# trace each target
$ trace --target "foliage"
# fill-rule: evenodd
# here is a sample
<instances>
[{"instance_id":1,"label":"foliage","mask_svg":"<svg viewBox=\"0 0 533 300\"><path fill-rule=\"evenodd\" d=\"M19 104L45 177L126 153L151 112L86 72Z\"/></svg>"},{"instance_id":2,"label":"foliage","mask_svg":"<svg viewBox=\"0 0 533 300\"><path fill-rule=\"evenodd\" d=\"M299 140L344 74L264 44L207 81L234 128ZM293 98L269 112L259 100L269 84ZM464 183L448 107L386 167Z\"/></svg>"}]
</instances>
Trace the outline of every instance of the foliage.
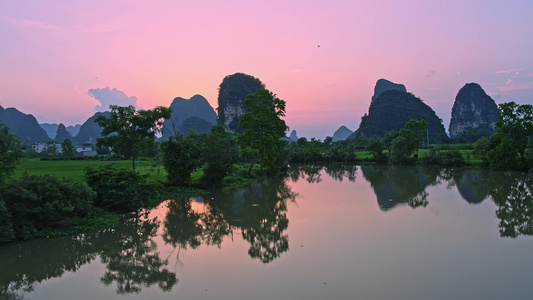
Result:
<instances>
[{"instance_id":1,"label":"foliage","mask_svg":"<svg viewBox=\"0 0 533 300\"><path fill-rule=\"evenodd\" d=\"M12 174L21 156L21 150L20 145L16 136L10 133L8 127L0 123L0 184L5 181L8 176Z\"/></svg>"},{"instance_id":2,"label":"foliage","mask_svg":"<svg viewBox=\"0 0 533 300\"><path fill-rule=\"evenodd\" d=\"M304 148L303 151L303 161L306 162L315 162L322 161L323 157L321 151L321 144L320 140L316 140L315 138L311 138L311 140L306 143Z\"/></svg>"},{"instance_id":3,"label":"foliage","mask_svg":"<svg viewBox=\"0 0 533 300\"><path fill-rule=\"evenodd\" d=\"M170 118L170 109L162 106L157 107L152 110L138 110L132 105L125 107L110 105L111 113L109 117L102 115L96 117L95 122L102 127L102 137L97 140L99 146L111 147L113 152L121 154L132 158L132 167L135 171L135 160L143 149L149 148L153 145L155 134L160 132L164 119Z\"/></svg>"},{"instance_id":4,"label":"foliage","mask_svg":"<svg viewBox=\"0 0 533 300\"><path fill-rule=\"evenodd\" d=\"M242 134L238 136L238 140L241 146L248 147L257 151L260 168L268 173L273 173L280 169L279 161L284 153L285 141L281 140L288 128L281 117L285 116L285 101L278 98L271 92L265 89L260 89L254 94L247 95L244 102L247 112L239 118L239 128L243 130Z\"/></svg>"},{"instance_id":5,"label":"foliage","mask_svg":"<svg viewBox=\"0 0 533 300\"><path fill-rule=\"evenodd\" d=\"M3 242L9 241L15 238L15 232L13 228L12 221L12 217L11 213L8 209L4 201L0 200L0 243Z\"/></svg>"},{"instance_id":6,"label":"foliage","mask_svg":"<svg viewBox=\"0 0 533 300\"><path fill-rule=\"evenodd\" d=\"M200 160L200 150L198 144L197 145L198 136L194 131L190 131L185 135L179 133L174 137L170 136L169 140L161 142L160 146L162 157L163 166L167 172L167 181L172 186L187 186L191 184L191 173L196 169L201 166L202 162Z\"/></svg>"},{"instance_id":7,"label":"foliage","mask_svg":"<svg viewBox=\"0 0 533 300\"><path fill-rule=\"evenodd\" d=\"M252 94L266 87L259 79L247 74L239 73L234 74L225 77L219 87L218 102L219 107L218 112L218 124L233 133L239 133L243 132L239 128L239 116L230 114L226 115L226 108L231 107L237 107L245 111L247 108L242 104L247 95Z\"/></svg>"},{"instance_id":8,"label":"foliage","mask_svg":"<svg viewBox=\"0 0 533 300\"><path fill-rule=\"evenodd\" d=\"M117 211L122 212L135 211L140 208L148 205L152 201L158 198L162 190L161 184L146 181L146 175L141 175L132 170L122 169L118 169L110 165L106 165L98 168L87 168L85 171L85 176L87 183L96 193L95 205L111 211Z\"/></svg>"},{"instance_id":9,"label":"foliage","mask_svg":"<svg viewBox=\"0 0 533 300\"><path fill-rule=\"evenodd\" d=\"M415 160L418 156L418 150L421 142L423 138L426 133L425 129L427 125L426 121L420 120L411 119L405 124L404 128L400 129L398 137L394 138L392 141L392 159L394 163L409 164L415 162L411 157L415 151Z\"/></svg>"},{"instance_id":10,"label":"foliage","mask_svg":"<svg viewBox=\"0 0 533 300\"><path fill-rule=\"evenodd\" d=\"M385 149L385 144L381 139L377 138L373 138L371 139L370 139L368 144L366 148L367 150L368 151L372 153L372 160L376 161L377 162L386 162L387 160L387 156L383 153L384 147Z\"/></svg>"},{"instance_id":11,"label":"foliage","mask_svg":"<svg viewBox=\"0 0 533 300\"><path fill-rule=\"evenodd\" d=\"M12 216L11 220L13 229L17 238L28 238L39 236L42 231L71 226L78 223L80 219L87 216L92 211L92 204L95 194L86 184L73 181L67 178L60 178L49 175L34 176L26 175L21 178L10 181L5 187L2 193L3 199L7 208Z\"/></svg>"},{"instance_id":12,"label":"foliage","mask_svg":"<svg viewBox=\"0 0 533 300\"><path fill-rule=\"evenodd\" d=\"M235 136L228 132L227 133L221 125L212 126L210 134L205 134L200 137L201 147L201 159L206 165L204 168L204 173L202 179L202 184L205 186L221 186L223 180L229 173L233 164L237 159L238 153L238 149Z\"/></svg>"},{"instance_id":13,"label":"foliage","mask_svg":"<svg viewBox=\"0 0 533 300\"><path fill-rule=\"evenodd\" d=\"M473 145L473 150L472 154L473 154L475 158L481 159L485 159L486 158L486 154L489 149L490 143L489 139L485 137L480 137Z\"/></svg>"},{"instance_id":14,"label":"foliage","mask_svg":"<svg viewBox=\"0 0 533 300\"><path fill-rule=\"evenodd\" d=\"M413 152L416 149L413 145L412 137L410 136L407 137L403 136L397 136L392 142L391 150L392 154L392 162L399 164L414 164L415 160L411 157Z\"/></svg>"},{"instance_id":15,"label":"foliage","mask_svg":"<svg viewBox=\"0 0 533 300\"><path fill-rule=\"evenodd\" d=\"M457 167L466 165L466 162L462 154L459 150L450 150L442 151L436 148L432 147L430 150L430 154L422 158L422 162L427 165L437 165L445 167Z\"/></svg>"},{"instance_id":16,"label":"foliage","mask_svg":"<svg viewBox=\"0 0 533 300\"><path fill-rule=\"evenodd\" d=\"M61 142L62 156L65 158L70 158L73 156L74 148L74 147L71 140L67 138Z\"/></svg>"},{"instance_id":17,"label":"foliage","mask_svg":"<svg viewBox=\"0 0 533 300\"><path fill-rule=\"evenodd\" d=\"M526 155L526 150L529 136L533 135L533 105L528 104L524 105L519 105L514 102L501 103L498 110L499 118L495 125L496 132L491 139L490 148L486 156L490 169L503 169L526 170L533 167L532 163Z\"/></svg>"}]
</instances>

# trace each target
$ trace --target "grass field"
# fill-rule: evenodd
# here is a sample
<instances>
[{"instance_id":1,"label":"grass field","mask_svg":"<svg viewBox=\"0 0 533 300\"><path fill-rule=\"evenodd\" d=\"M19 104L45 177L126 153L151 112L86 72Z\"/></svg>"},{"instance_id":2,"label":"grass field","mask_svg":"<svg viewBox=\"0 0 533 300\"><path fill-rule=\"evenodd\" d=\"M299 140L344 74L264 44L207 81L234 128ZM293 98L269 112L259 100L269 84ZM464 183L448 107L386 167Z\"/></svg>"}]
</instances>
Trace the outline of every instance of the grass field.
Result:
<instances>
[{"instance_id":1,"label":"grass field","mask_svg":"<svg viewBox=\"0 0 533 300\"><path fill-rule=\"evenodd\" d=\"M106 165L112 165L119 168L131 169L131 160L105 161L81 160L46 161L42 161L38 159L25 159L20 161L15 171L14 177L19 178L25 173L32 175L36 175L51 174L60 177L66 177L78 181L82 181L83 179L85 169L90 167L95 168ZM136 161L136 171L142 174L149 174L148 179L164 181L166 180L166 173L162 165L155 161L143 161Z\"/></svg>"}]
</instances>

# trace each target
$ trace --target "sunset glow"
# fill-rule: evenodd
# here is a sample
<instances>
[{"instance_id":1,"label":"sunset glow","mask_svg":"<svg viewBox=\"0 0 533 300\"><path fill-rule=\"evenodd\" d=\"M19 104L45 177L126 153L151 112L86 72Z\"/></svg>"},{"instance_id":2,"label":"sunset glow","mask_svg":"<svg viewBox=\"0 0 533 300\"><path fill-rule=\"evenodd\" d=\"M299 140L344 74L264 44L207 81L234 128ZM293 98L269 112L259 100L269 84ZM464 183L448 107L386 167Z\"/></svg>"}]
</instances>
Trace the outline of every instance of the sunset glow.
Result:
<instances>
[{"instance_id":1,"label":"sunset glow","mask_svg":"<svg viewBox=\"0 0 533 300\"><path fill-rule=\"evenodd\" d=\"M0 105L35 115L40 122L80 124L93 114L101 103L88 93L92 89L115 89L136 100L139 107L152 108L158 105L169 106L174 97L190 98L197 93L205 97L213 107L217 107L218 87L225 76L240 72L259 78L268 89L287 102L286 123L301 136L324 138L343 125L356 130L361 118L367 111L376 81L381 77L403 85L433 108L448 128L452 105L458 90L468 82L477 82L498 103L513 101L524 103L533 103L533 39L533 1L221 1L46 1L0 1Z\"/></svg>"}]
</instances>

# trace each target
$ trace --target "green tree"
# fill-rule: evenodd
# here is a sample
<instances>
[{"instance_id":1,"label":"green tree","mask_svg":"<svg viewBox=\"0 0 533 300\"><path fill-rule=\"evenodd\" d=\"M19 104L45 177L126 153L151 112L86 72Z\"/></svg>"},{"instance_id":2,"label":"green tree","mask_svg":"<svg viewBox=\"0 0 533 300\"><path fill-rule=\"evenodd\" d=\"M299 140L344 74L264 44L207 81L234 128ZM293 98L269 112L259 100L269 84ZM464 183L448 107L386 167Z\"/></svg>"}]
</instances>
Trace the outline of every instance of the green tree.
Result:
<instances>
[{"instance_id":1,"label":"green tree","mask_svg":"<svg viewBox=\"0 0 533 300\"><path fill-rule=\"evenodd\" d=\"M533 135L533 105L528 104L524 105L519 105L514 102L510 102L500 104L498 110L499 118L495 125L496 132L491 138L491 144L490 149L487 154L487 160L491 169L508 169L525 170L531 167L526 155L526 150L528 143L528 137Z\"/></svg>"},{"instance_id":2,"label":"green tree","mask_svg":"<svg viewBox=\"0 0 533 300\"><path fill-rule=\"evenodd\" d=\"M257 151L260 169L269 172L274 172L280 168L279 163L284 151L286 142L281 140L288 128L281 117L285 117L285 101L278 98L271 92L265 89L260 89L255 93L246 96L244 103L248 111L239 118L239 128L244 131L238 138L239 143L244 147L248 147Z\"/></svg>"},{"instance_id":3,"label":"green tree","mask_svg":"<svg viewBox=\"0 0 533 300\"><path fill-rule=\"evenodd\" d=\"M202 135L201 144L201 159L206 165L204 169L204 173L202 179L202 184L205 186L220 186L224 177L228 174L239 153L238 152L235 136L228 132L220 125L212 126L210 133Z\"/></svg>"},{"instance_id":4,"label":"green tree","mask_svg":"<svg viewBox=\"0 0 533 300\"><path fill-rule=\"evenodd\" d=\"M380 139L375 137L370 139L368 145L367 144L366 150L372 153L372 159L375 161L380 162L384 162L387 160L387 156L383 153L383 151L385 147L385 143Z\"/></svg>"},{"instance_id":5,"label":"green tree","mask_svg":"<svg viewBox=\"0 0 533 300\"><path fill-rule=\"evenodd\" d=\"M164 167L167 173L167 180L170 185L175 186L186 186L191 184L191 173L196 169L200 167L202 163L200 160L200 151L198 143L198 136L194 131L190 130L186 135L179 133L175 136L171 136L169 140L161 142L160 146L162 157Z\"/></svg>"},{"instance_id":6,"label":"green tree","mask_svg":"<svg viewBox=\"0 0 533 300\"><path fill-rule=\"evenodd\" d=\"M170 109L165 107L159 106L151 110L138 110L132 105L124 107L110 105L111 114L108 118L102 115L98 116L95 121L102 129L102 137L97 140L98 146L111 147L113 152L128 156L132 158L132 167L135 171L135 160L143 149L150 148L154 142L155 134L161 131L164 119L170 118Z\"/></svg>"},{"instance_id":7,"label":"green tree","mask_svg":"<svg viewBox=\"0 0 533 300\"><path fill-rule=\"evenodd\" d=\"M426 128L428 123L424 120L417 120L412 118L406 123L403 129L401 129L399 135L406 137L412 136L413 139L411 139L416 152L416 157L418 157L418 152L420 144L424 139L427 133Z\"/></svg>"},{"instance_id":8,"label":"green tree","mask_svg":"<svg viewBox=\"0 0 533 300\"><path fill-rule=\"evenodd\" d=\"M70 158L73 156L74 148L74 147L71 140L67 138L61 142L62 156L65 158Z\"/></svg>"},{"instance_id":9,"label":"green tree","mask_svg":"<svg viewBox=\"0 0 533 300\"><path fill-rule=\"evenodd\" d=\"M415 158L418 158L418 150L421 142L426 134L427 121L411 119L405 124L404 128L400 129L398 137L394 138L392 141L392 158L394 162L401 163L412 163L411 157L415 152Z\"/></svg>"},{"instance_id":10,"label":"green tree","mask_svg":"<svg viewBox=\"0 0 533 300\"><path fill-rule=\"evenodd\" d=\"M5 125L0 123L0 184L2 184L5 180L14 170L21 156L21 151L19 142L16 136L10 133L8 127Z\"/></svg>"}]
</instances>

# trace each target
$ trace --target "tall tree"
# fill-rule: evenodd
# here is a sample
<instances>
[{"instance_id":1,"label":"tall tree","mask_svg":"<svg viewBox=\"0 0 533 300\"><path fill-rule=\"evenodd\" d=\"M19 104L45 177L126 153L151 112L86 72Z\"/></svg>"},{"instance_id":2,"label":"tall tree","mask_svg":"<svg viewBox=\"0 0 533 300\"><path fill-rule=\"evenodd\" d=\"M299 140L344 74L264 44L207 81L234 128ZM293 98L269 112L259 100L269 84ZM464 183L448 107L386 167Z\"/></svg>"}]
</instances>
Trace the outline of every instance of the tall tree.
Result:
<instances>
[{"instance_id":1,"label":"tall tree","mask_svg":"<svg viewBox=\"0 0 533 300\"><path fill-rule=\"evenodd\" d=\"M238 138L239 143L244 147L248 147L256 151L257 155L256 161L259 160L261 170L265 169L268 172L275 172L279 167L277 165L284 151L285 145L285 141L280 139L285 136L285 133L288 129L285 122L281 117L285 117L285 109L286 103L268 90L264 89L260 89L256 93L247 95L244 101L247 112L240 117L239 122L239 128L244 131Z\"/></svg>"},{"instance_id":2,"label":"tall tree","mask_svg":"<svg viewBox=\"0 0 533 300\"><path fill-rule=\"evenodd\" d=\"M108 117L101 115L94 120L102 129L102 137L96 141L99 146L111 147L113 152L132 157L132 167L135 171L135 160L143 150L152 146L154 142L155 134L161 131L164 119L170 118L171 109L161 106L156 107L152 110L138 110L132 105L125 107L110 105L111 115Z\"/></svg>"},{"instance_id":3,"label":"tall tree","mask_svg":"<svg viewBox=\"0 0 533 300\"><path fill-rule=\"evenodd\" d=\"M500 104L498 110L499 118L495 125L496 133L492 136L491 141L490 149L487 154L487 158L490 168L495 169L511 169L524 170L530 168L526 154L526 150L529 136L533 135L533 105L529 104L519 105L514 102L509 102Z\"/></svg>"},{"instance_id":4,"label":"tall tree","mask_svg":"<svg viewBox=\"0 0 533 300\"><path fill-rule=\"evenodd\" d=\"M173 186L186 186L191 184L191 173L196 169L201 166L202 162L200 160L200 150L198 144L198 134L190 129L185 136L178 131L176 136L171 136L168 140L161 142L160 147L162 155L162 159L163 165L167 173L167 179L169 184Z\"/></svg>"},{"instance_id":5,"label":"tall tree","mask_svg":"<svg viewBox=\"0 0 533 300\"><path fill-rule=\"evenodd\" d=\"M73 156L74 148L74 147L71 140L67 138L68 139L64 139L61 143L62 155L64 158L70 158Z\"/></svg>"}]
</instances>

